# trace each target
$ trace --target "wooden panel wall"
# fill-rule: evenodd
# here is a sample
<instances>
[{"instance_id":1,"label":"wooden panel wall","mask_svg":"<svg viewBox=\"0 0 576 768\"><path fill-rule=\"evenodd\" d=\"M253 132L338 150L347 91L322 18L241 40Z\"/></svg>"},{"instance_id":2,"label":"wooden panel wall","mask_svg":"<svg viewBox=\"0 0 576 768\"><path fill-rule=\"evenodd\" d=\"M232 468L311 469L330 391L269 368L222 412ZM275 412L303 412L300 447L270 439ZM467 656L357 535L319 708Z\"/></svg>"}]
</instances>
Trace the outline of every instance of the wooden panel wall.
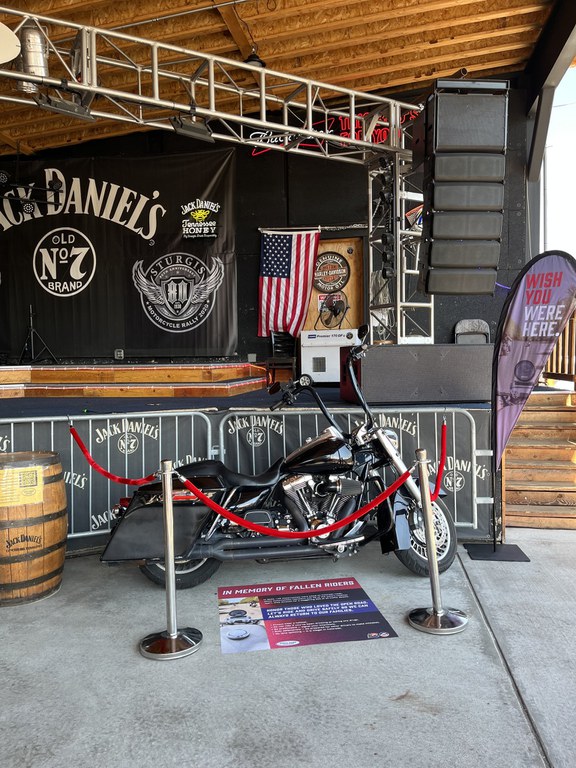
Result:
<instances>
[{"instance_id":1,"label":"wooden panel wall","mask_svg":"<svg viewBox=\"0 0 576 768\"><path fill-rule=\"evenodd\" d=\"M312 290L308 311L305 323L304 330L326 330L332 327L339 328L357 328L363 321L363 251L361 238L344 238L335 240L321 240L318 251L317 266L315 273L315 284ZM334 280L333 286L338 285L340 274L331 275L330 264L323 260L321 256L331 253L339 254L349 267L349 276L343 287L332 292L336 298L346 302L348 306L340 326L337 319L333 321L336 325L326 325L324 321L330 314L326 315L326 297L329 292L316 286Z\"/></svg>"}]
</instances>

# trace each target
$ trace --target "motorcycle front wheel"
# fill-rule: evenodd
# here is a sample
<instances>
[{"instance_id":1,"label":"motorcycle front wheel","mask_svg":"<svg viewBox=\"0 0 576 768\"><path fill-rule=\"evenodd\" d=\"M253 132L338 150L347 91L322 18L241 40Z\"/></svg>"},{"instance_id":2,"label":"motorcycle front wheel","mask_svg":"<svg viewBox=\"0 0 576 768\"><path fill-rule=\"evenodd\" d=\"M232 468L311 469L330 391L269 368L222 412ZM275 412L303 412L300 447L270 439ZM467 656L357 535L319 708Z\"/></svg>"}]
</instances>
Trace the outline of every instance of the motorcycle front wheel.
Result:
<instances>
[{"instance_id":1,"label":"motorcycle front wheel","mask_svg":"<svg viewBox=\"0 0 576 768\"><path fill-rule=\"evenodd\" d=\"M175 575L176 589L185 589L194 587L206 581L217 571L222 562L213 558L204 558L204 559L179 562L175 562ZM155 583L164 587L166 582L166 574L163 562L156 562L148 561L140 567L141 572L149 579Z\"/></svg>"},{"instance_id":2,"label":"motorcycle front wheel","mask_svg":"<svg viewBox=\"0 0 576 768\"><path fill-rule=\"evenodd\" d=\"M442 501L439 499L432 503L434 531L436 544L438 568L439 572L444 572L451 566L455 558L457 545L456 529L451 514ZM410 537L410 548L406 550L397 550L395 553L398 558L409 570L418 575L423 576L429 576L426 541L422 508L419 506L409 513Z\"/></svg>"}]
</instances>

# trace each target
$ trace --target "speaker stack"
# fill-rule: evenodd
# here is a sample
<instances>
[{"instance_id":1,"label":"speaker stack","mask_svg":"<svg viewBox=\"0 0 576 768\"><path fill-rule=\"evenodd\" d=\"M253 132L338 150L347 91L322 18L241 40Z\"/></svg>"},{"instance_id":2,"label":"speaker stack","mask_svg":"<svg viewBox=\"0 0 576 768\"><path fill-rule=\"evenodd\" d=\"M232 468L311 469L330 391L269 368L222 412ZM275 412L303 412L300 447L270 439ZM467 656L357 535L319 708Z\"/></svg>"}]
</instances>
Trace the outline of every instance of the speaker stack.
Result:
<instances>
[{"instance_id":1,"label":"speaker stack","mask_svg":"<svg viewBox=\"0 0 576 768\"><path fill-rule=\"evenodd\" d=\"M508 98L508 83L503 81L438 80L422 114L414 140L414 167L423 163L424 204L423 219L422 288L429 294L493 294L501 248L503 224Z\"/></svg>"}]
</instances>

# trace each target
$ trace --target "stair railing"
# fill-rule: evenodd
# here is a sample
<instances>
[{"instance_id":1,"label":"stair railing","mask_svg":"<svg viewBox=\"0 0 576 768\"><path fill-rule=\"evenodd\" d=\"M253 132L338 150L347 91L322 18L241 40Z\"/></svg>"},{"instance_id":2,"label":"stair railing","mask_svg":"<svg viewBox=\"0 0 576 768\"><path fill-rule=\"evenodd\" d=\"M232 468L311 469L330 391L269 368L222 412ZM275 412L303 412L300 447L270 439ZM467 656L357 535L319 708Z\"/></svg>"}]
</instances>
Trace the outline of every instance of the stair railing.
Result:
<instances>
[{"instance_id":1,"label":"stair railing","mask_svg":"<svg viewBox=\"0 0 576 768\"><path fill-rule=\"evenodd\" d=\"M544 374L546 378L562 380L568 380L576 382L576 312L569 319L554 348L551 353L544 369Z\"/></svg>"}]
</instances>

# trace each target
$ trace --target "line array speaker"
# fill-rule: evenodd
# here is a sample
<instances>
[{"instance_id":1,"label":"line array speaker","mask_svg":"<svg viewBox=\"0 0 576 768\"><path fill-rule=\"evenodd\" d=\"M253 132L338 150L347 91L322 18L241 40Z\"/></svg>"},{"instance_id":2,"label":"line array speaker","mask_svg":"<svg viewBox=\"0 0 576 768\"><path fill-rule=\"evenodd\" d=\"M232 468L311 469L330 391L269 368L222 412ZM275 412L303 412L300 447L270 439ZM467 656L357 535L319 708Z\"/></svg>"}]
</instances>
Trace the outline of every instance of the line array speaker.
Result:
<instances>
[{"instance_id":1,"label":"line array speaker","mask_svg":"<svg viewBox=\"0 0 576 768\"><path fill-rule=\"evenodd\" d=\"M415 163L424 162L424 199L421 284L425 292L432 294L493 294L500 253L504 216L505 159L507 135L508 83L503 81L438 80L432 95L428 98L418 131L414 153Z\"/></svg>"}]
</instances>

